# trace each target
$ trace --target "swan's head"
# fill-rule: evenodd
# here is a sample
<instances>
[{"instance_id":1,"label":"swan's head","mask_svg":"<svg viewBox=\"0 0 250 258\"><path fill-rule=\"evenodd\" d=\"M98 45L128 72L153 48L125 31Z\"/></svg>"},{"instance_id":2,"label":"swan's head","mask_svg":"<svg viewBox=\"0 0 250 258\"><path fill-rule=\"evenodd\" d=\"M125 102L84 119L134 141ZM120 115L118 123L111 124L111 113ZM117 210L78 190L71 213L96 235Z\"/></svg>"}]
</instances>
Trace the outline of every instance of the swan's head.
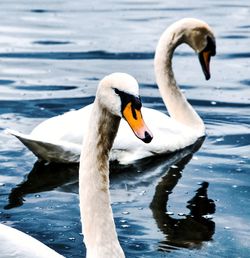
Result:
<instances>
[{"instance_id":1,"label":"swan's head","mask_svg":"<svg viewBox=\"0 0 250 258\"><path fill-rule=\"evenodd\" d=\"M149 143L153 138L152 134L145 123L142 116L141 111L142 104L139 95L139 87L137 82L135 78L125 73L113 73L101 79L97 92L97 97L101 105L114 115L125 119L137 137L146 143Z\"/></svg>"},{"instance_id":2,"label":"swan's head","mask_svg":"<svg viewBox=\"0 0 250 258\"><path fill-rule=\"evenodd\" d=\"M182 24L183 30L182 29L183 35L183 40L189 45L198 53L201 66L206 79L210 79L210 60L211 56L215 56L216 52L216 48L215 37L212 30L207 23L204 22L200 20L192 18L187 18L180 20L179 23Z\"/></svg>"}]
</instances>

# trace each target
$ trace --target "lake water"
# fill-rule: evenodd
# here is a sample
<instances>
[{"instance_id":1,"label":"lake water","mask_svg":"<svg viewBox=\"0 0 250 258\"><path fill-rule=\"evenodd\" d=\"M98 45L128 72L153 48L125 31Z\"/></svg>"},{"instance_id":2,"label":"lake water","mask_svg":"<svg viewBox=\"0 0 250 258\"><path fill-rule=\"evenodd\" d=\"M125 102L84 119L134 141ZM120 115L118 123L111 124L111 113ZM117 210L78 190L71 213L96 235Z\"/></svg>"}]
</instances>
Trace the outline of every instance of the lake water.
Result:
<instances>
[{"instance_id":1,"label":"lake water","mask_svg":"<svg viewBox=\"0 0 250 258\"><path fill-rule=\"evenodd\" d=\"M141 94L144 105L166 112L154 80L153 65L154 48L163 30L174 21L184 17L194 17L206 20L214 30L217 40L217 56L211 60L212 79L205 81L196 55L186 46L179 47L174 58L174 69L177 80L188 99L204 120L207 128L207 137L198 151L187 149L170 157L142 162L126 168L112 167L111 182L112 205L119 238L127 257L229 257L236 258L250 257L250 212L249 199L250 195L249 156L250 67L250 2L241 0L179 1L149 0L137 1L125 0L93 1L45 0L41 1L25 0L1 0L0 5L0 161L0 222L26 232L67 257L81 257L85 255L79 216L78 183L77 165L37 164L36 159L16 138L4 134L4 129L11 128L28 133L41 121L69 110L79 108L92 102L99 79L114 71L128 72L137 78L141 87Z\"/></svg>"}]
</instances>

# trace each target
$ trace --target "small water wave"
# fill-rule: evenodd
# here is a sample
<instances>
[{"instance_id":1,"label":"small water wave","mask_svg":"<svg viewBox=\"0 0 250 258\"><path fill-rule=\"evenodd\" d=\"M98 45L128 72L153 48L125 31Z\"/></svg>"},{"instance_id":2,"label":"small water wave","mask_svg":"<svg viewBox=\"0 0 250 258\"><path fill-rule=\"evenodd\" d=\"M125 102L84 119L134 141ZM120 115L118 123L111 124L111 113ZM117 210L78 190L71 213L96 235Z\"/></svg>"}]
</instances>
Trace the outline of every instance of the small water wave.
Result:
<instances>
[{"instance_id":1,"label":"small water wave","mask_svg":"<svg viewBox=\"0 0 250 258\"><path fill-rule=\"evenodd\" d=\"M69 44L73 43L70 41L63 41L47 40L38 40L40 41L35 41L31 42L34 44L43 45L63 45Z\"/></svg>"},{"instance_id":2,"label":"small water wave","mask_svg":"<svg viewBox=\"0 0 250 258\"><path fill-rule=\"evenodd\" d=\"M223 126L224 131L225 129L226 128L230 128L231 125L235 125L240 130L242 130L241 126L248 125L250 121L249 117L249 113L247 111L244 115L242 112L239 116L239 111L242 109L235 109L235 111L234 113L230 113L232 112L232 108L230 111L222 113L221 110L217 111L217 110L213 108L213 110L209 110L209 114L206 110L206 114L205 112L204 117L206 117L206 124L215 125L219 127L219 126ZM232 130L232 129L233 128L229 129Z\"/></svg>"},{"instance_id":3,"label":"small water wave","mask_svg":"<svg viewBox=\"0 0 250 258\"><path fill-rule=\"evenodd\" d=\"M77 86L73 86L57 85L31 85L29 86L15 86L15 89L23 90L34 91L57 91L72 90L78 88ZM1 85L1 81L0 83Z\"/></svg>"},{"instance_id":4,"label":"small water wave","mask_svg":"<svg viewBox=\"0 0 250 258\"><path fill-rule=\"evenodd\" d=\"M210 107L208 106L213 106L213 108L219 107L230 108L248 108L250 107L250 103L244 103L234 102L230 102L216 101L216 103L213 102L213 101L201 99L189 99L190 103L194 106L205 106Z\"/></svg>"},{"instance_id":5,"label":"small water wave","mask_svg":"<svg viewBox=\"0 0 250 258\"><path fill-rule=\"evenodd\" d=\"M250 79L244 79L246 80L241 80L240 83L247 86L250 86Z\"/></svg>"},{"instance_id":6,"label":"small water wave","mask_svg":"<svg viewBox=\"0 0 250 258\"><path fill-rule=\"evenodd\" d=\"M238 28L243 29L249 29L250 27L250 25L241 25L243 26L238 26Z\"/></svg>"},{"instance_id":7,"label":"small water wave","mask_svg":"<svg viewBox=\"0 0 250 258\"><path fill-rule=\"evenodd\" d=\"M225 39L246 39L249 37L245 35L225 35L227 36L223 36L220 38Z\"/></svg>"},{"instance_id":8,"label":"small water wave","mask_svg":"<svg viewBox=\"0 0 250 258\"><path fill-rule=\"evenodd\" d=\"M22 58L29 59L41 59L72 60L87 60L91 59L112 60L142 60L153 59L155 53L151 52L130 52L114 53L103 51L99 51L77 52L28 52L4 53L0 53L0 58L11 58L24 59Z\"/></svg>"},{"instance_id":9,"label":"small water wave","mask_svg":"<svg viewBox=\"0 0 250 258\"><path fill-rule=\"evenodd\" d=\"M95 51L81 52L22 52L4 53L0 53L0 58L4 58L27 59L42 59L63 60L93 60L97 59L104 60L149 60L154 58L154 52L110 52L99 50ZM185 52L181 52L174 54L177 56L191 56L192 54L193 53Z\"/></svg>"},{"instance_id":10,"label":"small water wave","mask_svg":"<svg viewBox=\"0 0 250 258\"><path fill-rule=\"evenodd\" d=\"M235 147L235 148L241 146L248 146L250 143L250 134L246 131L244 132L235 132L229 133L218 138L218 136L209 136L209 138L212 142L213 140L213 145L219 145L226 146L227 145Z\"/></svg>"},{"instance_id":11,"label":"small water wave","mask_svg":"<svg viewBox=\"0 0 250 258\"><path fill-rule=\"evenodd\" d=\"M250 6L247 4L243 5L245 4L237 4L239 3L235 4L231 4L225 3L227 4L216 4L216 7L229 8L247 8Z\"/></svg>"},{"instance_id":12,"label":"small water wave","mask_svg":"<svg viewBox=\"0 0 250 258\"><path fill-rule=\"evenodd\" d=\"M42 118L48 118L70 110L68 109L78 109L89 104L93 102L94 97L86 97L82 98L62 98L52 99L20 100L1 100L0 103L1 107L0 114L11 113L15 113L21 115L25 117Z\"/></svg>"},{"instance_id":13,"label":"small water wave","mask_svg":"<svg viewBox=\"0 0 250 258\"><path fill-rule=\"evenodd\" d=\"M217 56L221 59L237 59L246 58L250 58L250 52L241 52L243 53L239 53L221 54Z\"/></svg>"},{"instance_id":14,"label":"small water wave","mask_svg":"<svg viewBox=\"0 0 250 258\"><path fill-rule=\"evenodd\" d=\"M4 79L0 79L0 85L7 85L15 83L15 81L13 80Z\"/></svg>"},{"instance_id":15,"label":"small water wave","mask_svg":"<svg viewBox=\"0 0 250 258\"><path fill-rule=\"evenodd\" d=\"M31 9L30 12L35 13L53 13L58 12L58 10L54 10L40 9Z\"/></svg>"}]
</instances>

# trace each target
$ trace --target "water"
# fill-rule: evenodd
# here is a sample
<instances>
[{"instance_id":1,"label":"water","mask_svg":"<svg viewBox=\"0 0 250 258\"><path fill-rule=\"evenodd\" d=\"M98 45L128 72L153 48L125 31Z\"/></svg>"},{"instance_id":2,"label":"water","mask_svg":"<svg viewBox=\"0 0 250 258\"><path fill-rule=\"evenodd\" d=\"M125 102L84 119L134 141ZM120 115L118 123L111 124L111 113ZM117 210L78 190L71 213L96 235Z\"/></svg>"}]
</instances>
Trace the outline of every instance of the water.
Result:
<instances>
[{"instance_id":1,"label":"water","mask_svg":"<svg viewBox=\"0 0 250 258\"><path fill-rule=\"evenodd\" d=\"M196 56L187 46L180 46L174 58L174 68L177 80L190 102L205 121L208 135L199 150L192 154L193 150L188 149L170 157L142 162L126 168L112 167L111 184L112 205L119 238L127 257L249 257L250 248L249 167L249 116L250 80L249 76L250 10L248 1L163 1L90 1L45 0L41 1L22 0L18 1L2 0L0 4L1 23L0 28L0 143L0 221L28 233L67 257L80 257L85 254L79 218L77 171L77 166L64 166L35 163L35 157L14 138L3 133L4 129L8 127L29 133L33 127L45 119L88 104L93 100L98 80L107 74L116 71L128 72L137 78L141 86L141 93L144 105L166 112L154 80L152 59L157 41L161 33L169 24L183 17L194 17L204 19L213 27L217 38L217 55L211 62L212 79L205 81Z\"/></svg>"}]
</instances>

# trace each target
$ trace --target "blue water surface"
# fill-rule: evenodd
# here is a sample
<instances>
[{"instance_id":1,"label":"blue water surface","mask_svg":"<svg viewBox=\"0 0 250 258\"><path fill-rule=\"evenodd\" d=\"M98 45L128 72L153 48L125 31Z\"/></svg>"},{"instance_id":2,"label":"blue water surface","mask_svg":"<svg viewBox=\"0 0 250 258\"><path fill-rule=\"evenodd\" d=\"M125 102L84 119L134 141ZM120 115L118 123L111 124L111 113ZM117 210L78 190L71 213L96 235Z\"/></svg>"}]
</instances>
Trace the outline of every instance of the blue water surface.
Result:
<instances>
[{"instance_id":1,"label":"blue water surface","mask_svg":"<svg viewBox=\"0 0 250 258\"><path fill-rule=\"evenodd\" d=\"M217 42L217 55L211 61L212 78L209 82L204 79L196 54L187 46L181 46L177 49L173 63L176 78L188 99L206 123L207 136L202 144L202 139L197 145L170 156L145 161L126 167L111 166L111 198L118 235L127 258L158 257L207 257L244 258L250 255L250 209L249 202L250 192L249 157L250 65L250 7L248 1L207 0L203 1L126 0L116 1L45 0L41 1L27 0L1 0L0 5L0 165L0 222L28 233L68 258L85 257L85 248L82 240L78 193L78 165L64 165L36 162L36 158L16 139L4 133L6 127L27 133L45 119L87 105L93 101L99 79L112 72L119 71L126 72L136 77L140 84L140 91L144 105L166 112L154 79L153 66L154 49L161 34L172 22L184 17L193 17L205 20L214 30Z\"/></svg>"}]
</instances>

